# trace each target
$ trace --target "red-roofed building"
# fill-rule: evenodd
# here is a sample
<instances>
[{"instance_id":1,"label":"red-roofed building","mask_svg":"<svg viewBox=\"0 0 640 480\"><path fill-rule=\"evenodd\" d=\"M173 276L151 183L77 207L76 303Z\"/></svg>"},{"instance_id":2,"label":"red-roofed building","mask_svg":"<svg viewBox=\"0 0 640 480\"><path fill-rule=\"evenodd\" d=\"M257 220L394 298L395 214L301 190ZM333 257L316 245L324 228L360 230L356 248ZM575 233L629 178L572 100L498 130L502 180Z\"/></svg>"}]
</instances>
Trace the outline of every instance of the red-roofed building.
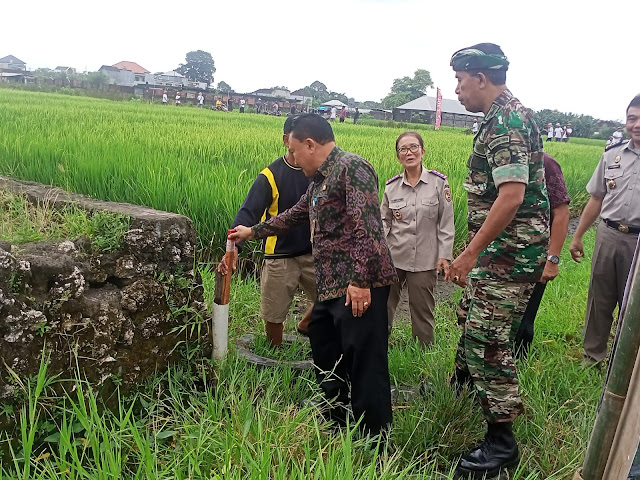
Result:
<instances>
[{"instance_id":1,"label":"red-roofed building","mask_svg":"<svg viewBox=\"0 0 640 480\"><path fill-rule=\"evenodd\" d=\"M127 70L131 71L135 74L146 74L151 72L149 71L138 64L134 62L126 61L122 61L112 65L119 70Z\"/></svg>"},{"instance_id":2,"label":"red-roofed building","mask_svg":"<svg viewBox=\"0 0 640 480\"><path fill-rule=\"evenodd\" d=\"M110 78L109 83L123 86L146 85L151 85L155 84L154 76L148 71L135 62L122 61L112 66L104 65L98 70Z\"/></svg>"}]
</instances>

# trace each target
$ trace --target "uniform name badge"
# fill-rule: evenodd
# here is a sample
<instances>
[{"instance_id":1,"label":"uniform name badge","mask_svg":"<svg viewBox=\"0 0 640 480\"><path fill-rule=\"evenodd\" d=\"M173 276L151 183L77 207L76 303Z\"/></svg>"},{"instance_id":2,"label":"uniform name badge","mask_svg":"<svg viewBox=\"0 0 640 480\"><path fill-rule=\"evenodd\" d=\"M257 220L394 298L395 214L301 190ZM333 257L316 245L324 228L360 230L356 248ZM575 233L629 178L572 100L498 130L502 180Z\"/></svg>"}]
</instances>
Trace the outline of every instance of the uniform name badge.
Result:
<instances>
[{"instance_id":1,"label":"uniform name badge","mask_svg":"<svg viewBox=\"0 0 640 480\"><path fill-rule=\"evenodd\" d=\"M608 186L611 190L616 188L616 183L615 179L610 179L607 183Z\"/></svg>"}]
</instances>

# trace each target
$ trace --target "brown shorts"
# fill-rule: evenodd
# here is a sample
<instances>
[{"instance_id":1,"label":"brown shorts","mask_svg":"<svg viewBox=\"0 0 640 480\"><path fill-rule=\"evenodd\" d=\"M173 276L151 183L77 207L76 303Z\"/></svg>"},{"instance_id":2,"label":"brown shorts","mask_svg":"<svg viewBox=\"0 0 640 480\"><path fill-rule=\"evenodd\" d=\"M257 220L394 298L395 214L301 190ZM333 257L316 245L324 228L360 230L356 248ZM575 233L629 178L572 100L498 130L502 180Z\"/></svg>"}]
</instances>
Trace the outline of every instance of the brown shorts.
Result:
<instances>
[{"instance_id":1,"label":"brown shorts","mask_svg":"<svg viewBox=\"0 0 640 480\"><path fill-rule=\"evenodd\" d=\"M312 255L308 254L296 257L288 258L265 259L263 264L261 278L261 315L264 320L271 323L283 323L288 313L298 286L303 290L311 302L315 302L316 296L316 287L315 274Z\"/></svg>"}]
</instances>

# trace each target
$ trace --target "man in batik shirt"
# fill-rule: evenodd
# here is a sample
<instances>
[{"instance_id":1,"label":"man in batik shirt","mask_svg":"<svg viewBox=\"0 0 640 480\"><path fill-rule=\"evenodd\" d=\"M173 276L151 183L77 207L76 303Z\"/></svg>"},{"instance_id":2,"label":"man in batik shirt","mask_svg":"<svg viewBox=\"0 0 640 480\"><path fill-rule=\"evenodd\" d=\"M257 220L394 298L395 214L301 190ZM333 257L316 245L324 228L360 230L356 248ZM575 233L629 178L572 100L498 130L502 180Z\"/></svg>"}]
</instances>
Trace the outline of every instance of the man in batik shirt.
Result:
<instances>
[{"instance_id":1,"label":"man in batik shirt","mask_svg":"<svg viewBox=\"0 0 640 480\"><path fill-rule=\"evenodd\" d=\"M317 114L303 114L294 118L289 138L289 150L307 177L314 179L306 193L296 205L282 213L250 228L240 226L228 237L233 240L245 240L282 234L297 225L310 220L312 249L317 283L317 295L308 329L318 383L331 406L330 416L339 423L345 423L349 393L355 419L362 417L361 425L365 433L376 435L391 425L392 417L387 351L388 342L387 303L390 286L397 278L383 230L379 204L377 175L373 167L359 156L336 147L331 125Z\"/></svg>"}]
</instances>

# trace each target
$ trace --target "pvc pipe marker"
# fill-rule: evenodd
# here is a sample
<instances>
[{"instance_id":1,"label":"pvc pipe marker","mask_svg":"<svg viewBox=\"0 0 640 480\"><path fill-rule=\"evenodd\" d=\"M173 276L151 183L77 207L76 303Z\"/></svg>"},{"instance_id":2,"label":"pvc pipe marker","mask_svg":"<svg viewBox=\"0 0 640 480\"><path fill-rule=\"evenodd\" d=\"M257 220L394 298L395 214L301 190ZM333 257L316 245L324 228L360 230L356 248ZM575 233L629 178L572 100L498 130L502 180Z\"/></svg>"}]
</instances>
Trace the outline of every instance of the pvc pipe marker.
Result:
<instances>
[{"instance_id":1,"label":"pvc pipe marker","mask_svg":"<svg viewBox=\"0 0 640 480\"><path fill-rule=\"evenodd\" d=\"M230 295L230 289L232 273L232 268L235 261L235 243L231 240L227 239L225 255L221 261L227 266L227 274L223 275L216 271L215 282L214 300L212 320L212 328L213 358L223 359L228 349L228 319ZM227 234L235 233L235 229L230 229Z\"/></svg>"}]
</instances>

